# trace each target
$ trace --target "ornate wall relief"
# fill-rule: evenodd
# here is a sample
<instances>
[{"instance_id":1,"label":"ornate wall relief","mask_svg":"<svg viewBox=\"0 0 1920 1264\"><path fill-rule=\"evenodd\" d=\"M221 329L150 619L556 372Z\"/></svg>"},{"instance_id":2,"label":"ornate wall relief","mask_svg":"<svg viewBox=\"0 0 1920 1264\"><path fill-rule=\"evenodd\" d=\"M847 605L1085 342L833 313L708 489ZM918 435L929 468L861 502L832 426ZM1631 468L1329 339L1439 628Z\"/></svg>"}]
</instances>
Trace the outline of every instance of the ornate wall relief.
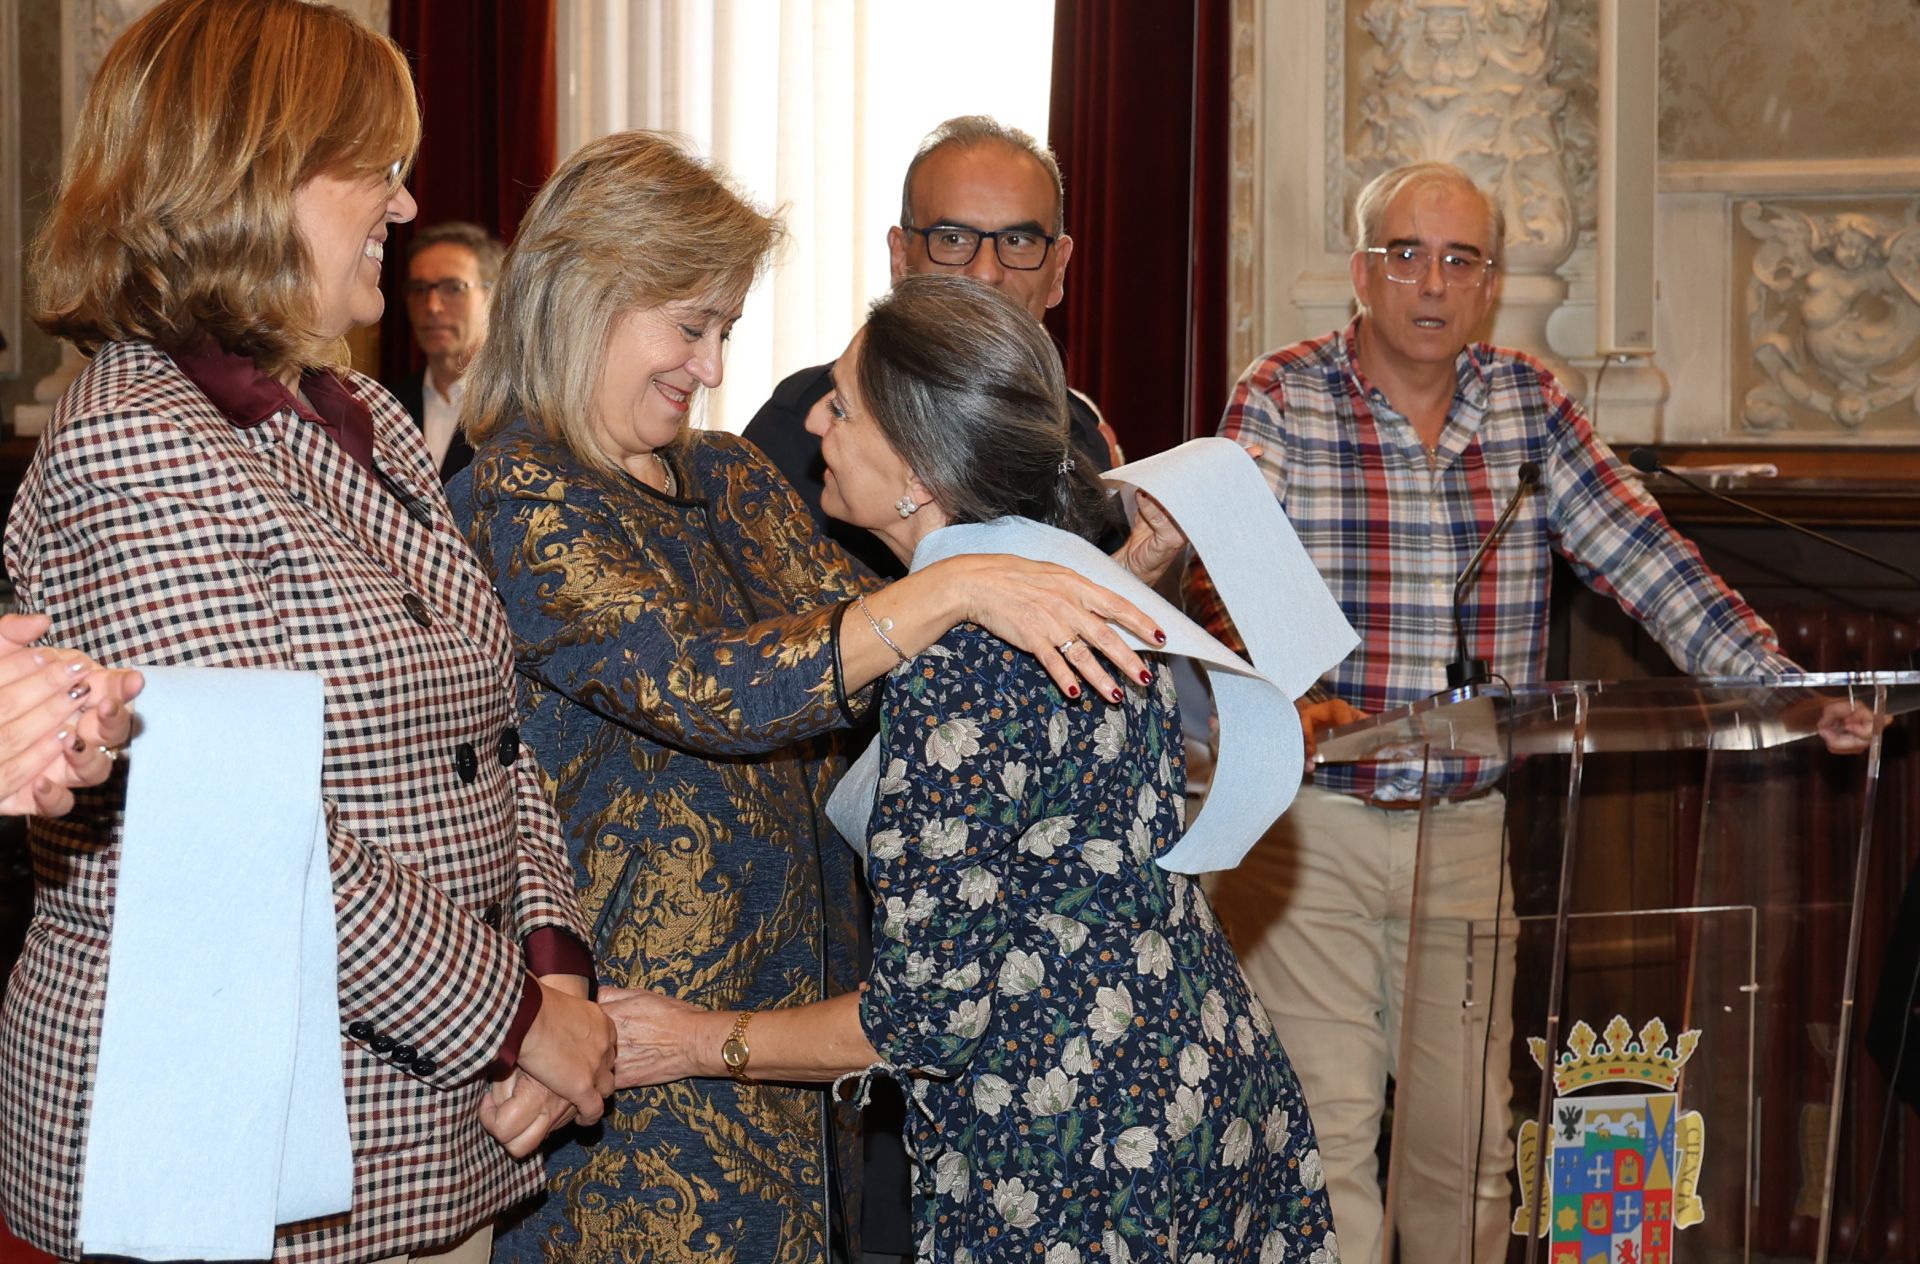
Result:
<instances>
[{"instance_id":1,"label":"ornate wall relief","mask_svg":"<svg viewBox=\"0 0 1920 1264\"><path fill-rule=\"evenodd\" d=\"M1260 99L1259 67L1254 0L1233 0L1230 72L1230 185L1228 197L1228 318L1226 364L1220 367L1230 380L1259 353L1254 336L1254 311L1259 280L1257 265L1259 147L1257 121Z\"/></svg>"},{"instance_id":2,"label":"ornate wall relief","mask_svg":"<svg viewBox=\"0 0 1920 1264\"><path fill-rule=\"evenodd\" d=\"M1906 276L1908 204L1920 186L1920 81L1909 64L1920 43L1920 0L1660 0L1661 155L1655 232L1657 368L1633 394L1639 362L1611 364L1601 380L1593 355L1599 0L1321 0L1319 4L1236 0L1236 30L1254 32L1252 220L1248 268L1234 277L1234 327L1258 350L1327 331L1351 312L1346 270L1351 202L1361 182L1391 162L1457 158L1502 194L1527 243L1514 261L1529 269L1578 240L1551 270L1509 272L1493 338L1571 363L1570 389L1594 377L1604 432L1630 442L1730 444L1920 443L1920 412L1897 399L1915 356ZM1784 260L1762 285L1753 268L1764 242L1788 233L1787 210L1806 217L1865 215L1851 236L1822 230L1820 250L1789 235L1772 248Z\"/></svg>"},{"instance_id":3,"label":"ornate wall relief","mask_svg":"<svg viewBox=\"0 0 1920 1264\"><path fill-rule=\"evenodd\" d=\"M1744 314L1744 327L1734 330L1736 429L1751 433L1804 432L1810 437L1920 438L1920 199L1838 198L1734 202L1735 310Z\"/></svg>"},{"instance_id":4,"label":"ornate wall relief","mask_svg":"<svg viewBox=\"0 0 1920 1264\"><path fill-rule=\"evenodd\" d=\"M1499 199L1507 217L1510 267L1544 273L1563 263L1593 213L1593 0L1356 0L1348 5L1345 103L1347 110L1340 204L1347 208L1360 185L1379 172L1401 163L1430 160L1455 161Z\"/></svg>"},{"instance_id":5,"label":"ornate wall relief","mask_svg":"<svg viewBox=\"0 0 1920 1264\"><path fill-rule=\"evenodd\" d=\"M22 241L20 185L21 173L20 115L17 28L18 0L0 0L0 379L20 373L20 343L23 336L21 254Z\"/></svg>"}]
</instances>

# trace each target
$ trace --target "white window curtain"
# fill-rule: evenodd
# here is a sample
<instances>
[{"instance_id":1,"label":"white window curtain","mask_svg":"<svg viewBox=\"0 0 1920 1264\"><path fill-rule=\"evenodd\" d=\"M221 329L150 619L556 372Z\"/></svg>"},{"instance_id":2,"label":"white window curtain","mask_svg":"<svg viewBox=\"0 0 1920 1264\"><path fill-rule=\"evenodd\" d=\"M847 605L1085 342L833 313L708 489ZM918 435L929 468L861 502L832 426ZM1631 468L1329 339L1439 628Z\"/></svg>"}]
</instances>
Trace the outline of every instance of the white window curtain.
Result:
<instances>
[{"instance_id":1,"label":"white window curtain","mask_svg":"<svg viewBox=\"0 0 1920 1264\"><path fill-rule=\"evenodd\" d=\"M709 398L702 424L739 431L787 373L837 357L871 300L889 285L886 229L898 221L901 177L921 137L946 117L985 112L1046 139L1053 9L1050 0L977 0L961 9L920 0L561 0L557 6L558 151L562 159L592 138L633 127L677 132L722 165L759 204L783 208L792 240L771 273L751 295L728 354L725 385Z\"/></svg>"}]
</instances>

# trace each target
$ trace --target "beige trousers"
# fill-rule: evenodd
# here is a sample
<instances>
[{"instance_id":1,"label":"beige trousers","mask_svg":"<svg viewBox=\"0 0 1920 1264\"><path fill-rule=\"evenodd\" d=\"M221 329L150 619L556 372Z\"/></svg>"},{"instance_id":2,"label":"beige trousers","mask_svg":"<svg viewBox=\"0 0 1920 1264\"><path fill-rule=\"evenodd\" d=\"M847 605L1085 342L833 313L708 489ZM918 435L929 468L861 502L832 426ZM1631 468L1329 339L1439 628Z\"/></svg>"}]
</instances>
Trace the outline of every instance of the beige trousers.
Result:
<instances>
[{"instance_id":1,"label":"beige trousers","mask_svg":"<svg viewBox=\"0 0 1920 1264\"><path fill-rule=\"evenodd\" d=\"M1376 1152L1388 1075L1396 1079L1394 1220L1401 1264L1500 1264L1505 1258L1512 1163L1508 1105L1513 963L1511 923L1504 924L1498 952L1480 951L1471 968L1474 1005L1469 1007L1468 921L1489 937L1497 903L1510 916L1510 884L1501 882L1500 844L1506 802L1498 793L1431 810L1413 956L1409 956L1420 813L1379 809L1362 800L1306 786L1286 815L1218 886L1213 902L1299 1076L1321 1149L1341 1256L1349 1264L1381 1260L1383 1209ZM1462 1249L1468 1223L1465 1177L1478 1149L1479 1174L1471 1244ZM1489 1015L1494 1028L1482 1084L1479 1065ZM1403 1031L1412 1040L1406 1066L1401 1064Z\"/></svg>"}]
</instances>

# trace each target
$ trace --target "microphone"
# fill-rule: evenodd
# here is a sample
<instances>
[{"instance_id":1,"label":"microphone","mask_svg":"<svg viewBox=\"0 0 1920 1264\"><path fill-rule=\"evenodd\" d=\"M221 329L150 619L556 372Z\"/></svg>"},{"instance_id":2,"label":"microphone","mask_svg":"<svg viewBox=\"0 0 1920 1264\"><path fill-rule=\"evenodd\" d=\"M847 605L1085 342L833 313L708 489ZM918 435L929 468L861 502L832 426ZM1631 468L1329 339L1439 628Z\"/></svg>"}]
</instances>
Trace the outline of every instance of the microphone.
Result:
<instances>
[{"instance_id":1,"label":"microphone","mask_svg":"<svg viewBox=\"0 0 1920 1264\"><path fill-rule=\"evenodd\" d=\"M1446 668L1448 688L1454 690L1485 683L1492 678L1487 661L1469 656L1461 615L1464 598L1479 576L1486 559L1505 532L1522 501L1539 484L1540 470L1536 463L1529 461L1521 464L1517 471L1518 485L1508 500L1492 528L1473 554L1457 579L1452 591L1452 609L1457 656Z\"/></svg>"},{"instance_id":2,"label":"microphone","mask_svg":"<svg viewBox=\"0 0 1920 1264\"><path fill-rule=\"evenodd\" d=\"M1920 588L1920 575L1899 565L1749 503L1724 494L1687 476L1678 469L1662 464L1653 449L1643 446L1633 449L1628 456L1628 462L1635 470L1645 474L1662 474L1672 478L1699 493L1899 575Z\"/></svg>"}]
</instances>

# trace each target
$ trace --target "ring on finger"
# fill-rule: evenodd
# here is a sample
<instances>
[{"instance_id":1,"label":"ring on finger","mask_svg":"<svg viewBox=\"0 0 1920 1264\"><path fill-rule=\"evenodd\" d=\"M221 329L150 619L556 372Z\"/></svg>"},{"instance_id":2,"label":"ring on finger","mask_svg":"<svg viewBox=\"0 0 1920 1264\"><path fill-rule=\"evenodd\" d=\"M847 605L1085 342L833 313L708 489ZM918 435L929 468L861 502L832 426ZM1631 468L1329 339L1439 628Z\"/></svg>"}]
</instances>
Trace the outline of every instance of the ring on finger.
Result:
<instances>
[{"instance_id":1,"label":"ring on finger","mask_svg":"<svg viewBox=\"0 0 1920 1264\"><path fill-rule=\"evenodd\" d=\"M1059 653L1063 656L1069 653L1079 642L1079 638L1070 638L1057 647Z\"/></svg>"},{"instance_id":2,"label":"ring on finger","mask_svg":"<svg viewBox=\"0 0 1920 1264\"><path fill-rule=\"evenodd\" d=\"M98 753L103 756L110 762L116 761L120 753L119 749L101 743L97 748Z\"/></svg>"}]
</instances>

